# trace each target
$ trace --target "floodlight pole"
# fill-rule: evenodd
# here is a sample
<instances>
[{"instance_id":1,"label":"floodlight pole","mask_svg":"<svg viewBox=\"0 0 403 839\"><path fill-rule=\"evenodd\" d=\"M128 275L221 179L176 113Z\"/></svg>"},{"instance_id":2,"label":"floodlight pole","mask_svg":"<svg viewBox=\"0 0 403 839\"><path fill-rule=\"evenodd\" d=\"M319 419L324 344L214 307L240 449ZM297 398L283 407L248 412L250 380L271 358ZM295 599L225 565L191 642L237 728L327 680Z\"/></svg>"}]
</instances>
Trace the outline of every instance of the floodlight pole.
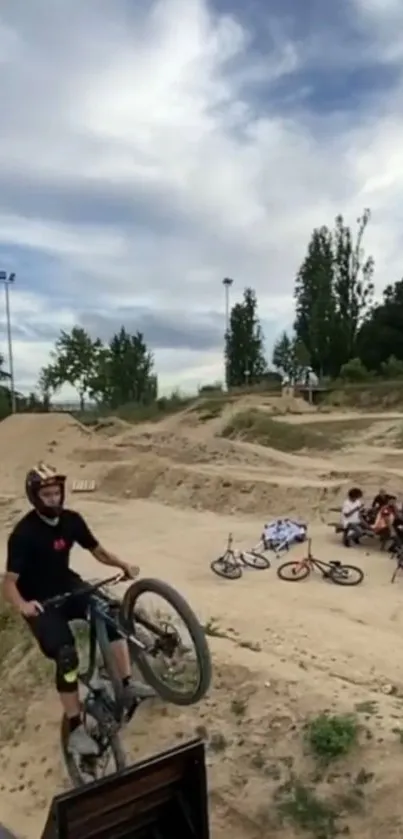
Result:
<instances>
[{"instance_id":1,"label":"floodlight pole","mask_svg":"<svg viewBox=\"0 0 403 839\"><path fill-rule=\"evenodd\" d=\"M6 323L7 327L8 355L9 364L10 384L11 406L12 413L16 413L16 399L14 374L13 351L12 333L11 322L9 289L11 284L15 283L15 273L8 274L4 271L0 271L0 282L3 282L5 290Z\"/></svg>"},{"instance_id":2,"label":"floodlight pole","mask_svg":"<svg viewBox=\"0 0 403 839\"><path fill-rule=\"evenodd\" d=\"M226 277L222 281L225 291L225 324L224 347L224 357L225 359L226 344L227 338L229 334L230 320L230 289L233 284L233 279ZM226 383L228 388L228 372L226 368Z\"/></svg>"}]
</instances>

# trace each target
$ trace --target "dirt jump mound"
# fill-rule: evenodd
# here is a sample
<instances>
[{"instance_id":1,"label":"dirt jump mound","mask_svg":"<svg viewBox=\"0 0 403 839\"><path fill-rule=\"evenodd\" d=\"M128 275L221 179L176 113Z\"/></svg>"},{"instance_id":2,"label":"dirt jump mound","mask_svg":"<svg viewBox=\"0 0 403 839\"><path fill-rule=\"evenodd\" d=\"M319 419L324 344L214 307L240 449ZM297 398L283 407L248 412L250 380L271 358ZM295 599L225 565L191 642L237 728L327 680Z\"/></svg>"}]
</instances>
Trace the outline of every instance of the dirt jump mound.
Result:
<instances>
[{"instance_id":1,"label":"dirt jump mound","mask_svg":"<svg viewBox=\"0 0 403 839\"><path fill-rule=\"evenodd\" d=\"M3 484L10 494L21 489L21 479L26 470L34 463L43 460L52 462L59 468L65 468L69 461L75 449L89 445L92 437L92 433L74 419L71 415L62 413L48 413L46 414L18 414L10 416L0 423L0 455L2 466L2 476L0 484L0 492Z\"/></svg>"}]
</instances>

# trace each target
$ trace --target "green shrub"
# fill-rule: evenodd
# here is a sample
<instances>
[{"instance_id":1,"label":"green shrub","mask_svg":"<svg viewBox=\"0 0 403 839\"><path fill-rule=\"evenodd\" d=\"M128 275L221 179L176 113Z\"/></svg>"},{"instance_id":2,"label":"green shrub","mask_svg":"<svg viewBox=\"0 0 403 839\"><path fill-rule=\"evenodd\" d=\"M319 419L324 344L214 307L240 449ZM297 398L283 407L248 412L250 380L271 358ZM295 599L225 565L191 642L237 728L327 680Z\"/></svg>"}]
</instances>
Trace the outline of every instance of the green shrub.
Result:
<instances>
[{"instance_id":1,"label":"green shrub","mask_svg":"<svg viewBox=\"0 0 403 839\"><path fill-rule=\"evenodd\" d=\"M315 718L308 723L306 733L308 744L313 754L320 759L327 762L347 754L357 742L359 727L357 719L352 715L328 715L324 713Z\"/></svg>"}]
</instances>

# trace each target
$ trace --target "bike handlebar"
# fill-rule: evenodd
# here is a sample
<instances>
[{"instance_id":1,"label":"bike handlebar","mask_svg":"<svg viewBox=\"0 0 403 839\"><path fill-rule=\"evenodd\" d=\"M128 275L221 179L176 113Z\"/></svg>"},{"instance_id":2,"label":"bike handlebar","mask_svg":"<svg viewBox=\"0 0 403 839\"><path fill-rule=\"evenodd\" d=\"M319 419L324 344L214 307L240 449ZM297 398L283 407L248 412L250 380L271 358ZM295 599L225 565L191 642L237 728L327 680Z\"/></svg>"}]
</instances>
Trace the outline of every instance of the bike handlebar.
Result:
<instances>
[{"instance_id":1,"label":"bike handlebar","mask_svg":"<svg viewBox=\"0 0 403 839\"><path fill-rule=\"evenodd\" d=\"M112 577L111 577L93 584L87 584L72 591L46 599L41 604L44 609L51 607L53 608L57 608L64 604L67 600L84 595L90 595L94 593L98 590L107 585L115 585L128 579L127 575L123 572L120 572Z\"/></svg>"}]
</instances>

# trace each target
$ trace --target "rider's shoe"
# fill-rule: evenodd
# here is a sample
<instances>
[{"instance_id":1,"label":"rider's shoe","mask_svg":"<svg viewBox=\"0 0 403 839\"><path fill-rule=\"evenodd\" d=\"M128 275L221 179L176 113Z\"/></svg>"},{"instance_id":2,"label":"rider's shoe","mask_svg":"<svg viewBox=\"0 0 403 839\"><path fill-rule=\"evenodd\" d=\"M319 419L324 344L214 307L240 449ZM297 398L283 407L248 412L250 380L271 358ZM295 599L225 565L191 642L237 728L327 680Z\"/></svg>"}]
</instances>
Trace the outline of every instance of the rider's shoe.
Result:
<instances>
[{"instance_id":1,"label":"rider's shoe","mask_svg":"<svg viewBox=\"0 0 403 839\"><path fill-rule=\"evenodd\" d=\"M156 693L153 688L148 685L147 684L130 679L124 686L123 700L125 707L128 711L132 711L142 700L155 697Z\"/></svg>"},{"instance_id":2,"label":"rider's shoe","mask_svg":"<svg viewBox=\"0 0 403 839\"><path fill-rule=\"evenodd\" d=\"M97 744L88 733L82 723L78 727L71 732L68 741L68 751L71 753L76 753L85 756L95 756L99 754L99 749Z\"/></svg>"}]
</instances>

